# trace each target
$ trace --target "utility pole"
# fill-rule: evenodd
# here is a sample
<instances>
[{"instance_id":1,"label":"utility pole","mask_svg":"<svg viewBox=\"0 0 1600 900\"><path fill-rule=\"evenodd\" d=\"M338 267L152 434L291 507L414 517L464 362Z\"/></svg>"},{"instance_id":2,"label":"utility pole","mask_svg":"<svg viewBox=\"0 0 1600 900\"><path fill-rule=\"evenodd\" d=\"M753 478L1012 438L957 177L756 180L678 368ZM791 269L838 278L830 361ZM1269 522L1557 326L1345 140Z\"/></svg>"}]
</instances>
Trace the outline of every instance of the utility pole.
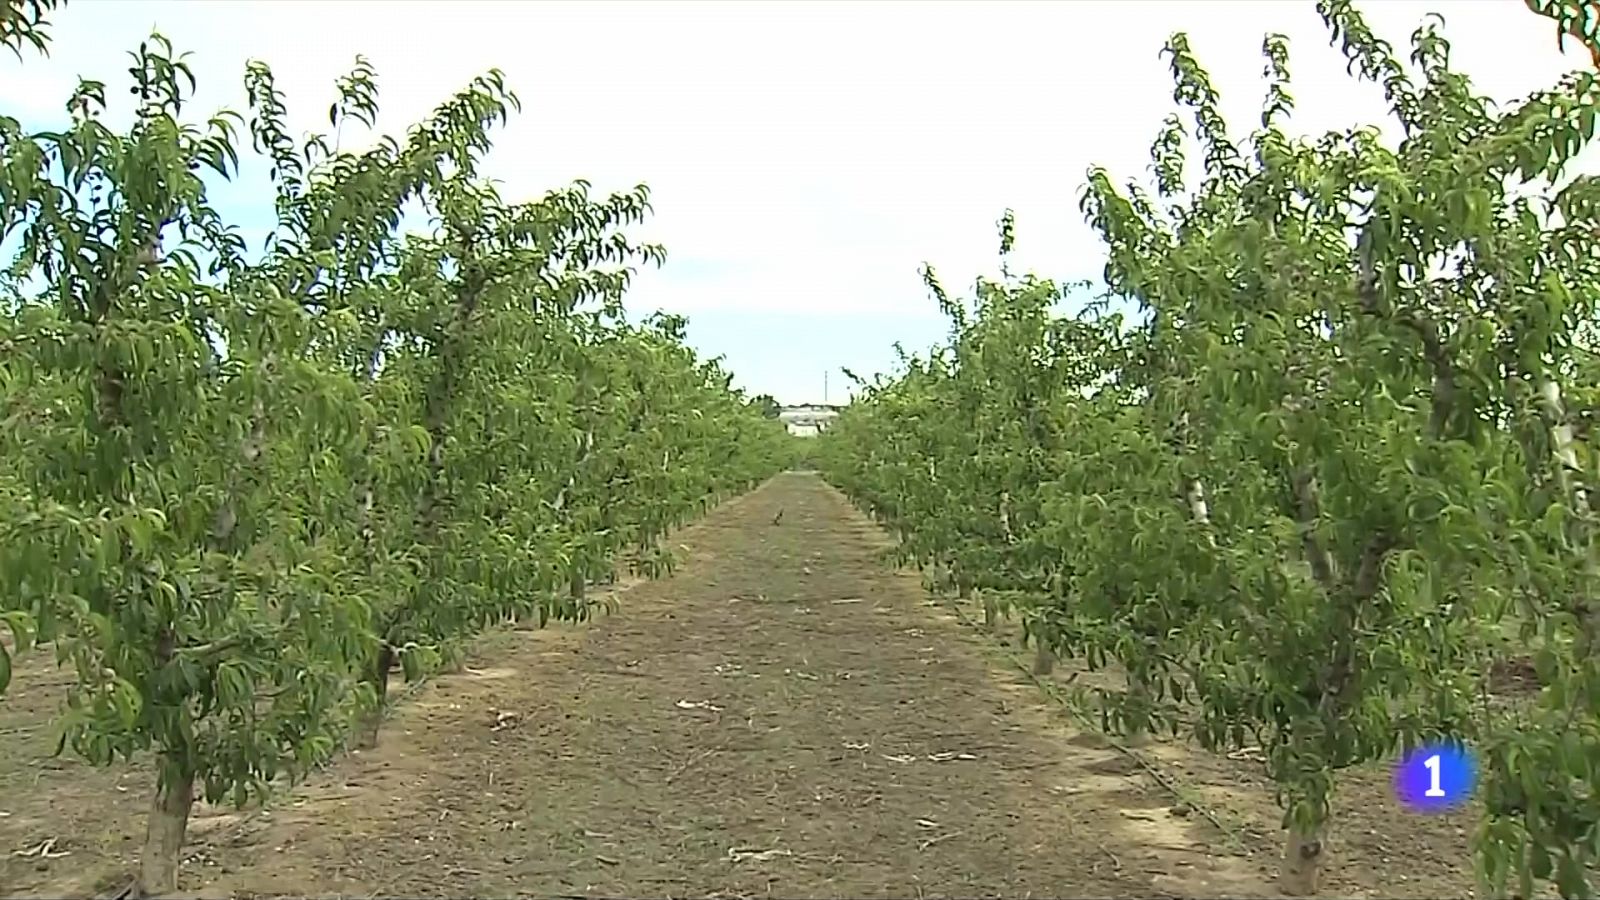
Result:
<instances>
[{"instance_id":1,"label":"utility pole","mask_svg":"<svg viewBox=\"0 0 1600 900\"><path fill-rule=\"evenodd\" d=\"M823 374L823 403L825 407L828 403L828 372L826 369Z\"/></svg>"}]
</instances>

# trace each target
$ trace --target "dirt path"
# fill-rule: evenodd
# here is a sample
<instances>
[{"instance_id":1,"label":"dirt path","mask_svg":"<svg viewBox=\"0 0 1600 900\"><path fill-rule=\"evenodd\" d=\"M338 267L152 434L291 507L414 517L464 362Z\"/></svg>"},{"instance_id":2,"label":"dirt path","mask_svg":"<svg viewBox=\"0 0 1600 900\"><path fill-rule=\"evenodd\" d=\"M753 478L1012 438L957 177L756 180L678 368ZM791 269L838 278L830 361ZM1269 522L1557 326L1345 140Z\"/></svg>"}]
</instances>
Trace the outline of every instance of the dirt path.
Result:
<instances>
[{"instance_id":1,"label":"dirt path","mask_svg":"<svg viewBox=\"0 0 1600 900\"><path fill-rule=\"evenodd\" d=\"M680 534L689 560L674 578L633 586L620 614L584 630L510 634L459 675L441 679L400 710L380 750L352 759L305 786L268 815L200 826L215 834L186 868L186 881L206 895L407 896L991 897L1217 895L1259 894L1254 865L1217 853L1203 823L1169 813L1172 798L1150 791L1116 752L1053 724L1031 691L993 678L990 665L961 626L926 607L916 577L888 572L873 556L884 545L881 534L817 478L791 473Z\"/></svg>"}]
</instances>

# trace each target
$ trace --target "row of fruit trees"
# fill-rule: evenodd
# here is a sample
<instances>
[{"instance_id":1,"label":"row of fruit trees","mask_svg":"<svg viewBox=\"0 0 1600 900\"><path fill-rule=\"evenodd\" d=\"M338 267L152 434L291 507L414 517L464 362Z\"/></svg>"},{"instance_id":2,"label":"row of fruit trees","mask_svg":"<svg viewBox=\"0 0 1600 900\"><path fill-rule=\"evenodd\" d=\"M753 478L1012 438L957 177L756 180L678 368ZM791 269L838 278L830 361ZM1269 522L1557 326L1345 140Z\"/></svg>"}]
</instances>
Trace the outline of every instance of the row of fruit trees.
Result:
<instances>
[{"instance_id":1,"label":"row of fruit trees","mask_svg":"<svg viewBox=\"0 0 1600 900\"><path fill-rule=\"evenodd\" d=\"M1600 848L1600 475L1592 415L1600 388L1594 329L1600 286L1600 181L1566 166L1594 138L1600 81L1582 72L1505 109L1496 109L1454 68L1436 20L1416 30L1407 66L1345 0L1319 0L1318 10L1356 75L1379 85L1405 138L1392 149L1369 127L1300 140L1284 131L1293 104L1285 39L1264 41L1266 99L1258 127L1242 142L1229 137L1212 84L1180 33L1167 46L1180 114L1167 118L1152 149L1153 184L1118 187L1107 170L1091 170L1081 206L1106 245L1108 298L1075 315L1056 312L1071 290L1032 276L980 279L971 303L949 300L929 270L928 284L952 323L949 343L903 361L904 372L866 386L818 446L823 473L899 534L904 560L933 568L942 585L1020 614L1027 636L1045 650L1119 668L1127 684L1104 697L1108 725L1119 732L1187 731L1208 748L1264 747L1285 815L1284 890L1315 893L1338 772L1431 740L1471 741L1480 759L1482 824L1474 841L1484 895L1529 897L1545 881L1567 897L1590 897ZM1543 690L1522 704L1486 703L1488 671L1509 653L1530 654ZM1185 153L1200 154L1204 177L1185 186ZM1010 214L1001 223L1002 258L1013 242Z\"/></svg>"},{"instance_id":2,"label":"row of fruit trees","mask_svg":"<svg viewBox=\"0 0 1600 900\"><path fill-rule=\"evenodd\" d=\"M0 288L0 613L10 637L0 648L0 691L12 678L12 658L34 647L76 672L59 744L100 765L150 751L160 766L138 881L144 893L171 892L193 801L244 803L326 759L350 737L375 742L392 669L418 679L478 630L510 620L584 620L596 602L584 586L609 577L618 561L651 575L673 564L658 539L721 496L743 490L781 468L789 438L719 368L685 347L683 319L662 315L630 325L620 302L638 264L661 262L664 250L626 235L648 212L646 188L596 198L582 182L521 204L503 199L479 172L494 127L518 108L497 71L475 80L402 138L381 137L360 153L342 150L333 135L291 136L270 68L251 62L243 78L249 112L192 115L193 78L184 58L157 34L135 52L127 86L84 79L67 103L71 123L57 132L25 133L19 120L0 115L0 243L9 255ZM208 199L208 186L233 175L249 147L270 160L277 223L257 256ZM327 114L336 134L374 125L378 94L374 71L359 59ZM45 49L50 0L0 2L0 41L20 56ZM109 127L107 95L130 90L136 110L126 130ZM404 233L402 210L422 209L434 223L429 234Z\"/></svg>"}]
</instances>

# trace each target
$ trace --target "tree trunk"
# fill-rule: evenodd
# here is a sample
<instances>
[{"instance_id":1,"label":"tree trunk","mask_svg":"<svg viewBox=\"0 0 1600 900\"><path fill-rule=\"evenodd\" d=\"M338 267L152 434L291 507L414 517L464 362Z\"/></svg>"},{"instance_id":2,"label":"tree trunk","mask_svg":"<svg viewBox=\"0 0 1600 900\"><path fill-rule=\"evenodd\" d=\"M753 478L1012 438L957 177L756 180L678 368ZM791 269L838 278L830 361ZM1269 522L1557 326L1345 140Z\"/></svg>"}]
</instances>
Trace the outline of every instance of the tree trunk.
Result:
<instances>
[{"instance_id":1,"label":"tree trunk","mask_svg":"<svg viewBox=\"0 0 1600 900\"><path fill-rule=\"evenodd\" d=\"M1041 642L1036 647L1032 668L1032 673L1037 676L1047 676L1052 673L1056 658L1054 652Z\"/></svg>"},{"instance_id":2,"label":"tree trunk","mask_svg":"<svg viewBox=\"0 0 1600 900\"><path fill-rule=\"evenodd\" d=\"M574 617L580 615L584 607L586 592L586 581L584 572L582 568L574 566L570 576L569 587L569 595L571 599Z\"/></svg>"},{"instance_id":3,"label":"tree trunk","mask_svg":"<svg viewBox=\"0 0 1600 900\"><path fill-rule=\"evenodd\" d=\"M1319 825L1305 831L1291 824L1287 836L1279 881L1279 889L1292 896L1313 896L1319 891L1321 870L1325 859L1324 826Z\"/></svg>"},{"instance_id":4,"label":"tree trunk","mask_svg":"<svg viewBox=\"0 0 1600 900\"><path fill-rule=\"evenodd\" d=\"M1556 474L1563 492L1574 499L1579 507L1587 507L1587 497L1582 485L1575 482L1574 473L1582 471L1575 449L1576 444L1574 430L1567 421L1559 384L1553 381L1545 381L1539 385L1540 399L1549 422L1550 437L1552 448L1557 460Z\"/></svg>"},{"instance_id":5,"label":"tree trunk","mask_svg":"<svg viewBox=\"0 0 1600 900\"><path fill-rule=\"evenodd\" d=\"M158 897L177 893L180 861L186 838L186 831L194 800L194 774L188 767L163 758L157 785L147 819L146 834L141 853L137 890L138 895L145 897Z\"/></svg>"},{"instance_id":6,"label":"tree trunk","mask_svg":"<svg viewBox=\"0 0 1600 900\"><path fill-rule=\"evenodd\" d=\"M1129 724L1124 737L1124 743L1129 746L1143 746L1149 742L1150 734L1147 726L1150 703L1150 692L1144 680L1129 673L1127 680L1128 686L1127 695L1136 714L1135 721Z\"/></svg>"},{"instance_id":7,"label":"tree trunk","mask_svg":"<svg viewBox=\"0 0 1600 900\"><path fill-rule=\"evenodd\" d=\"M1187 482L1184 489L1185 497L1192 519L1199 523L1209 523L1209 509L1204 484L1198 478Z\"/></svg>"},{"instance_id":8,"label":"tree trunk","mask_svg":"<svg viewBox=\"0 0 1600 900\"><path fill-rule=\"evenodd\" d=\"M451 644L444 648L439 672L442 674L451 675L461 674L465 668L465 661L467 657L467 650L464 644Z\"/></svg>"},{"instance_id":9,"label":"tree trunk","mask_svg":"<svg viewBox=\"0 0 1600 900\"><path fill-rule=\"evenodd\" d=\"M391 668L395 658L393 649L385 643L376 654L372 671L368 673L367 679L374 691L374 706L361 717L356 729L355 744L358 749L372 749L378 745L380 730L387 704L387 691Z\"/></svg>"}]
</instances>

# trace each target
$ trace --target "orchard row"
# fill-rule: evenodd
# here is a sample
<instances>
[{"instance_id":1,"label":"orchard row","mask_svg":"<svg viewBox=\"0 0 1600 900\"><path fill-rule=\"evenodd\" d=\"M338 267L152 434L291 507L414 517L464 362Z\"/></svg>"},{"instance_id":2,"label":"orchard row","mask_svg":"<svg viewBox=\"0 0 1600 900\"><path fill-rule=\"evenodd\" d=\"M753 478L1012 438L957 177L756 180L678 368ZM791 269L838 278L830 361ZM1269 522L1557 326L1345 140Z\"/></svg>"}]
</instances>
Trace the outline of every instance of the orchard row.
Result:
<instances>
[{"instance_id":1,"label":"orchard row","mask_svg":"<svg viewBox=\"0 0 1600 900\"><path fill-rule=\"evenodd\" d=\"M420 678L478 630L510 620L584 620L596 602L584 589L624 564L651 575L673 565L659 538L722 496L744 490L782 467L789 439L761 405L730 389L729 375L685 347L683 320L659 314L640 326L625 320L621 299L638 264L661 262L664 251L626 235L648 212L646 188L596 199L582 182L522 204L505 201L479 172L494 127L518 108L496 71L477 79L401 139L383 138L361 153L342 150L330 135L294 140L270 69L252 62L244 78L249 114L188 115L194 81L184 59L157 35L134 54L131 125L110 127L106 83L84 80L69 100L70 125L58 132L26 134L18 120L0 116L0 242L14 259L0 286L0 617L11 633L0 649L0 690L12 677L12 657L38 647L76 671L60 742L97 765L151 750L161 769L140 867L143 892L171 892L194 799L243 803L324 760L350 737L375 742L392 669ZM236 226L208 199L207 184L235 175L246 142L270 159L276 222L263 253L251 258ZM378 94L373 70L358 60L328 114L332 129L374 125ZM0 34L9 47L44 49L46 2L6 0ZM421 210L435 223L430 234L404 234L403 212Z\"/></svg>"},{"instance_id":2,"label":"orchard row","mask_svg":"<svg viewBox=\"0 0 1600 900\"><path fill-rule=\"evenodd\" d=\"M1039 650L1119 668L1127 685L1105 696L1107 726L1120 732L1186 731L1210 749L1263 746L1285 810L1284 889L1315 893L1338 772L1431 741L1474 741L1483 757L1482 824L1475 841L1485 896L1528 896L1545 880L1567 897L1590 896L1600 852L1600 481L1591 413L1600 388L1594 329L1600 286L1600 182L1565 167L1594 138L1600 83L1581 73L1499 111L1450 66L1448 45L1432 21L1417 30L1407 67L1344 0L1320 0L1318 9L1354 72L1383 91L1403 139L1392 149L1369 127L1302 140L1285 132L1293 102L1285 40L1265 39L1266 101L1258 128L1243 141L1230 138L1212 85L1180 33L1167 46L1181 110L1166 120L1152 151L1154 184L1117 187L1106 170L1091 171L1081 206L1106 245L1108 298L1075 315L1056 312L1072 290L1032 276L979 279L972 303L949 300L930 270L927 283L951 321L951 340L863 389L817 448L825 474L899 534L905 560L931 568L943 586L1017 613ZM1530 654L1543 686L1536 698L1513 704L1487 702L1490 668L1510 654ZM1185 153L1199 151L1203 178L1185 186ZM1013 243L1010 215L1001 224L1002 257Z\"/></svg>"}]
</instances>

